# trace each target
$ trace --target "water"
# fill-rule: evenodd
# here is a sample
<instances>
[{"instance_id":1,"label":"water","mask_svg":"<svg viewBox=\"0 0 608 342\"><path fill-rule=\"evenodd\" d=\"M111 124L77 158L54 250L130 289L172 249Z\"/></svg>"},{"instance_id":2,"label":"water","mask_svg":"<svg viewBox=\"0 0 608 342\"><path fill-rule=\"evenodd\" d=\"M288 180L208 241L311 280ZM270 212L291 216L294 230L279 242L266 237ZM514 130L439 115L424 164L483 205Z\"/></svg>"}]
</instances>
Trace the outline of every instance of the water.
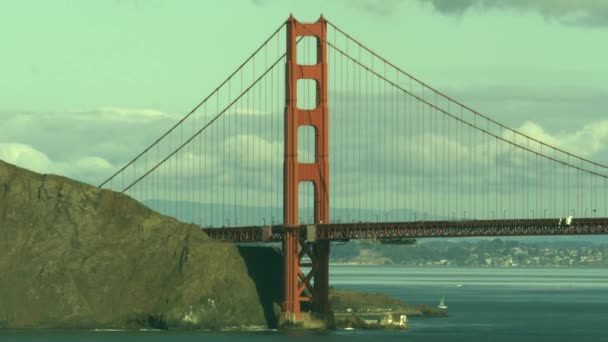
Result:
<instances>
[{"instance_id":1,"label":"water","mask_svg":"<svg viewBox=\"0 0 608 342\"><path fill-rule=\"evenodd\" d=\"M337 331L316 333L267 331L249 332L149 332L33 331L0 331L0 341L79 341L96 342L119 341L131 342L140 341L152 342L161 341L224 341L228 342L251 341L361 341L378 339L390 341L478 341L605 341L608 334L608 269L484 269L462 268L413 268L393 266L332 266L330 272L332 285L339 288L385 293L402 299L411 304L427 304L435 306L445 290L449 318L410 318L410 330L406 332L398 331Z\"/></svg>"},{"instance_id":2,"label":"water","mask_svg":"<svg viewBox=\"0 0 608 342\"><path fill-rule=\"evenodd\" d=\"M449 340L454 341L492 337L492 340L506 340L564 341L581 340L600 341L605 339L608 332L608 269L491 269L441 268L425 269L391 267L385 268L369 267L363 268L341 267L332 271L335 286L359 290L378 291L403 299L412 304L427 303L436 305L445 290L449 318L411 318L408 338L429 341Z\"/></svg>"}]
</instances>

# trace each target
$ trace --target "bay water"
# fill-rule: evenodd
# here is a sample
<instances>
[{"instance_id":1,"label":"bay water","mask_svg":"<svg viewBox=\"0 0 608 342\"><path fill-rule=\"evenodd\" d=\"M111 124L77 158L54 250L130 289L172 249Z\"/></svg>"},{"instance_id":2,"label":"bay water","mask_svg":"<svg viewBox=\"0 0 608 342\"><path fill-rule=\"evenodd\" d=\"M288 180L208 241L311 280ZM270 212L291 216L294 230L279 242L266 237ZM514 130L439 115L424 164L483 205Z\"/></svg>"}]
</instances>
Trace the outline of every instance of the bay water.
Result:
<instances>
[{"instance_id":1,"label":"bay water","mask_svg":"<svg viewBox=\"0 0 608 342\"><path fill-rule=\"evenodd\" d=\"M140 341L224 341L228 342L253 341L361 341L373 340L392 341L565 341L608 341L608 269L568 268L422 268L394 266L331 265L330 270L330 284L336 288L382 293L402 299L409 304L425 304L436 306L444 293L449 317L441 318L409 317L410 330L406 331L338 331L316 332L288 331L204 331L194 332L130 331L76 331L0 330L0 341L85 341L96 342L119 341L131 342Z\"/></svg>"}]
</instances>

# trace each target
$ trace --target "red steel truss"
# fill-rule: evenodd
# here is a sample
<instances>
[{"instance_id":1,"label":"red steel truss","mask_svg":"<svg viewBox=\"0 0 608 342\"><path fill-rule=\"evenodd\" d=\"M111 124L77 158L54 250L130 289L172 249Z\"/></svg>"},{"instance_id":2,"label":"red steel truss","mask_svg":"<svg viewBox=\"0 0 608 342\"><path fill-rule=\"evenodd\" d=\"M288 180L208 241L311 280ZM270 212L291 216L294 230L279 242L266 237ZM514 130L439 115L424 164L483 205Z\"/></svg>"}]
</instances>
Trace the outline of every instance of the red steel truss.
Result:
<instances>
[{"instance_id":1,"label":"red steel truss","mask_svg":"<svg viewBox=\"0 0 608 342\"><path fill-rule=\"evenodd\" d=\"M318 241L335 241L355 239L369 239L384 240L414 238L453 237L513 236L554 235L575 235L608 234L608 218L585 218L581 219L573 219L569 226L557 219L530 219L447 221L395 222L367 223L350 223L320 224L316 226L314 238ZM227 241L238 242L281 242L285 229L282 225L272 227L251 227L204 229L210 238ZM300 231L300 239L306 239L306 226L301 226Z\"/></svg>"}]
</instances>

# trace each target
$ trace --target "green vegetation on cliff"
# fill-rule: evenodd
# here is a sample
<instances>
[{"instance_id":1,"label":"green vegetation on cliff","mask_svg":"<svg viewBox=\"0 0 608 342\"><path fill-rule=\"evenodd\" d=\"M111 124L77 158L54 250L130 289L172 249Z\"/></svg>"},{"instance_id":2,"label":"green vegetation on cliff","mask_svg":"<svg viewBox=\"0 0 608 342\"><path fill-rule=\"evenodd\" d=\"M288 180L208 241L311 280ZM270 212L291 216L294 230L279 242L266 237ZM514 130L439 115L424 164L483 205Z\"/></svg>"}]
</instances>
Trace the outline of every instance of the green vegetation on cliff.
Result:
<instances>
[{"instance_id":1,"label":"green vegetation on cliff","mask_svg":"<svg viewBox=\"0 0 608 342\"><path fill-rule=\"evenodd\" d=\"M148 326L162 328L218 328L230 326L266 326L265 310L248 268L236 247L231 244L212 241L198 228L161 215L123 194L101 189L59 176L37 174L0 161L0 321L4 327L25 328L55 327L72 328L88 328Z\"/></svg>"}]
</instances>

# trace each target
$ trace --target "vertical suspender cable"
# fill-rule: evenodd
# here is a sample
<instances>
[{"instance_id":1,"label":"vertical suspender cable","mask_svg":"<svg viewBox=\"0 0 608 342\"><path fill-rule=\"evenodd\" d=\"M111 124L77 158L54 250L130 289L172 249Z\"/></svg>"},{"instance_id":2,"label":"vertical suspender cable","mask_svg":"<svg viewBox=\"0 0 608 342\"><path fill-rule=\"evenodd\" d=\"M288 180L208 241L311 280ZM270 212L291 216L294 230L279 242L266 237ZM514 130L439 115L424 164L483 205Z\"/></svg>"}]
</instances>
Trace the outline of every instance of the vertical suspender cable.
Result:
<instances>
[{"instance_id":1,"label":"vertical suspender cable","mask_svg":"<svg viewBox=\"0 0 608 342\"><path fill-rule=\"evenodd\" d=\"M364 221L369 221L370 219L367 214L371 208L371 201L373 203L371 183L373 179L373 150L370 144L364 144L363 148L364 150L364 170L366 175L370 175L364 183L365 185L365 203L364 207L367 212L364 216ZM368 137L373 137L373 125L374 121L371 114L373 105L371 88L372 86L371 74L367 68L364 72L365 76L364 90L365 94L363 96L365 100L363 121L365 122L364 134Z\"/></svg>"},{"instance_id":2,"label":"vertical suspender cable","mask_svg":"<svg viewBox=\"0 0 608 342\"><path fill-rule=\"evenodd\" d=\"M597 178L594 174L592 177L593 182L591 185L594 192L593 202L592 206L593 210L594 214L597 210L597 180L596 182ZM597 173L597 165L595 165L595 173Z\"/></svg>"},{"instance_id":3,"label":"vertical suspender cable","mask_svg":"<svg viewBox=\"0 0 608 342\"><path fill-rule=\"evenodd\" d=\"M455 191L453 193L452 184L453 179L452 176L452 171L453 169L451 161L455 156L456 154L452 152L451 146L453 146L456 144L448 144L448 147L451 153L448 153L447 166L447 179L448 188L447 192L448 196L448 210L447 214L449 219L450 212L452 208L453 209L452 205L453 201L453 195ZM451 133L452 135L450 121L451 123L451 116L447 121L447 139L451 139ZM448 100L448 113L452 114L451 109L451 101Z\"/></svg>"},{"instance_id":4,"label":"vertical suspender cable","mask_svg":"<svg viewBox=\"0 0 608 342\"><path fill-rule=\"evenodd\" d=\"M197 153L196 148L196 140L191 142L190 149L189 160L192 159L191 168L192 166L191 175L191 186L189 190L190 192L190 202L188 219L190 223L194 224L198 224L198 209L200 206L200 202L197 202L195 197L196 193L196 187L197 181L195 180L196 168L196 157ZM195 132L196 118L196 114L194 114L191 119L192 123L192 135L193 137Z\"/></svg>"},{"instance_id":5,"label":"vertical suspender cable","mask_svg":"<svg viewBox=\"0 0 608 342\"><path fill-rule=\"evenodd\" d=\"M399 179L397 171L399 161L395 161L395 160L399 154L395 151L397 145L398 147L397 135L399 124L399 102L397 96L397 102L395 102L395 88L391 85L391 103L392 109L391 111L394 122L391 126L391 149L389 155L392 164L393 180L396 187L389 187L393 193L393 201L392 208L399 209L398 195L397 186L399 183ZM396 73L396 82L399 86L399 75L400 74ZM392 221L399 221L394 219L389 220ZM397 211L394 215L398 215Z\"/></svg>"},{"instance_id":6,"label":"vertical suspender cable","mask_svg":"<svg viewBox=\"0 0 608 342\"><path fill-rule=\"evenodd\" d=\"M189 217L182 216L182 220L186 220L187 223L192 221L190 209L193 204L191 198L192 189L190 185L191 180L190 179L190 158L192 145L189 143L186 150L186 184L186 195L185 202L190 202L186 205L188 206L182 210L189 209L185 213ZM186 204L182 204L183 208Z\"/></svg>"},{"instance_id":7,"label":"vertical suspender cable","mask_svg":"<svg viewBox=\"0 0 608 342\"><path fill-rule=\"evenodd\" d=\"M150 177L146 177L146 179L144 183L143 184L144 192L143 190L143 195L141 199L142 203L144 203L149 200L148 198L148 194L149 184L151 183L150 178ZM145 168L144 172L148 170L148 152L145 153L144 164ZM150 176L154 178L154 173ZM151 186L154 186L153 182ZM149 207L149 204L145 205Z\"/></svg>"},{"instance_id":8,"label":"vertical suspender cable","mask_svg":"<svg viewBox=\"0 0 608 342\"><path fill-rule=\"evenodd\" d=\"M564 215L568 216L567 213L568 215L567 200L569 203L569 201L567 189L566 183L567 185L566 172L566 165L562 165L563 175L562 190L561 192L563 200L563 206L562 210ZM566 191L564 191L563 187L566 187Z\"/></svg>"},{"instance_id":9,"label":"vertical suspender cable","mask_svg":"<svg viewBox=\"0 0 608 342\"><path fill-rule=\"evenodd\" d=\"M578 193L579 191L578 199L580 212L583 213L583 209L585 209L584 202L583 188L584 184L584 180L583 178L584 174L582 170L578 170ZM580 163L582 169L583 165L583 161L581 158ZM586 209L584 213L585 218L587 215Z\"/></svg>"},{"instance_id":10,"label":"vertical suspender cable","mask_svg":"<svg viewBox=\"0 0 608 342\"><path fill-rule=\"evenodd\" d=\"M498 172L499 175L497 181L498 187L500 190L498 194L499 201L498 208L502 214L502 219L505 219L506 217L504 209L503 200L504 185L503 174L504 169L503 162L503 148L504 144L500 141L497 141L497 148L499 149L497 154ZM502 130L499 135L502 136Z\"/></svg>"},{"instance_id":11,"label":"vertical suspender cable","mask_svg":"<svg viewBox=\"0 0 608 342\"><path fill-rule=\"evenodd\" d=\"M264 208L266 203L262 199L262 161L261 157L262 155L262 139L260 138L257 141L257 187L258 197L257 206L258 210L255 221L252 225L257 225L261 224L262 211ZM262 97L263 93L262 89L267 89L266 84L266 78L265 76L263 82L259 83L258 88L258 103L259 109L253 109L258 110L262 113L266 110L266 99ZM265 137L262 131L262 121L263 115L257 115L258 127L258 137ZM266 47L264 50L264 65L262 71L267 70L267 60ZM237 218L235 215L235 221Z\"/></svg>"},{"instance_id":12,"label":"vertical suspender cable","mask_svg":"<svg viewBox=\"0 0 608 342\"><path fill-rule=\"evenodd\" d=\"M425 90L424 86L420 86L422 87L422 97L423 103L421 103L421 111L422 109L421 118L422 120L421 125L421 129L419 133L421 137L422 146L420 147L421 161L422 169L420 178L422 183L421 184L422 193L421 198L422 196L422 202L421 200L422 206L421 215L426 215L426 203L425 199L426 187L425 189L426 184L425 179L426 172L425 143L425 138L426 132L425 128L426 112L426 104L424 103L425 99Z\"/></svg>"},{"instance_id":13,"label":"vertical suspender cable","mask_svg":"<svg viewBox=\"0 0 608 342\"><path fill-rule=\"evenodd\" d=\"M502 217L502 212L499 204L500 182L499 169L500 171L500 164L498 146L501 142L497 139L495 139L494 144L494 156L495 178L494 182L495 194L495 214L497 219ZM497 133L500 134L500 132Z\"/></svg>"},{"instance_id":14,"label":"vertical suspender cable","mask_svg":"<svg viewBox=\"0 0 608 342\"><path fill-rule=\"evenodd\" d=\"M204 165L205 181L205 185L202 189L205 195L205 206L203 206L203 219L207 224L209 226L213 227L212 212L207 211L209 205L209 210L213 205L213 201L208 194L212 193L212 185L213 174L213 170L209 170L208 159L207 157L208 153L207 147L202 151L204 151ZM204 106L203 117L206 117L208 112L207 103L205 102ZM208 175L212 178L207 183Z\"/></svg>"},{"instance_id":15,"label":"vertical suspender cable","mask_svg":"<svg viewBox=\"0 0 608 342\"><path fill-rule=\"evenodd\" d=\"M558 164L555 162L556 158L556 151L557 150L553 149L553 155L552 168L551 173L552 171L552 183L553 181L552 190L552 194L553 193L551 197L552 201L552 216L556 216L557 212L557 202L556 204L557 199L556 176L557 176L556 171Z\"/></svg>"},{"instance_id":16,"label":"vertical suspender cable","mask_svg":"<svg viewBox=\"0 0 608 342\"><path fill-rule=\"evenodd\" d=\"M570 209L571 204L570 191L570 180L571 176L570 165L570 155L567 155L567 163L568 161L567 170L567 181L566 185L567 191L567 197L566 195L568 206L566 209L569 211L571 208Z\"/></svg>"},{"instance_id":17,"label":"vertical suspender cable","mask_svg":"<svg viewBox=\"0 0 608 342\"><path fill-rule=\"evenodd\" d=\"M180 186L179 187L180 191L179 192L179 196L177 206L177 211L176 215L178 215L178 220L183 220L183 209L184 203L183 199L184 187L185 183L183 180L183 157L184 151L182 148L176 155L176 161L179 168L176 174L176 181L179 181ZM183 125L180 125L180 145L183 144Z\"/></svg>"},{"instance_id":18,"label":"vertical suspender cable","mask_svg":"<svg viewBox=\"0 0 608 342\"><path fill-rule=\"evenodd\" d=\"M469 209L471 217L474 219L475 209L474 209L472 200L473 196L473 184L475 183L475 179L473 178L474 174L473 161L473 152L472 137L473 131L471 125L468 125L469 131L469 147L468 151L469 155L469 172L468 170L470 180L469 189Z\"/></svg>"},{"instance_id":19,"label":"vertical suspender cable","mask_svg":"<svg viewBox=\"0 0 608 342\"><path fill-rule=\"evenodd\" d=\"M525 215L529 218L529 211L528 209L530 208L529 189L530 176L529 173L530 169L529 156L529 152L528 152L526 152L526 201L526 211ZM528 151L529 151L530 140L528 137L527 142L527 147Z\"/></svg>"},{"instance_id":20,"label":"vertical suspender cable","mask_svg":"<svg viewBox=\"0 0 608 342\"><path fill-rule=\"evenodd\" d=\"M512 144L508 144L508 148L509 148L507 161L508 165L508 173L509 171L508 178L508 188L507 186L508 194L508 210L510 217L511 218L515 218L514 214L512 210L512 203L513 191L514 187L512 175L513 173L513 161L512 148ZM514 140L513 143L515 143Z\"/></svg>"},{"instance_id":21,"label":"vertical suspender cable","mask_svg":"<svg viewBox=\"0 0 608 342\"><path fill-rule=\"evenodd\" d=\"M542 212L543 213L539 212L539 217L545 218L544 216L545 212L543 206L543 161L544 157L543 152L543 146L541 143L540 148L540 156L541 154L540 161L540 172L539 170L540 178L540 190L539 188L540 196L540 204L539 208ZM540 215L542 214L543 216Z\"/></svg>"},{"instance_id":22,"label":"vertical suspender cable","mask_svg":"<svg viewBox=\"0 0 608 342\"><path fill-rule=\"evenodd\" d=\"M443 187L442 186L443 200L443 205L442 214L445 219L447 213L446 210L446 204L448 199L449 193L447 188L446 177L447 172L446 159L446 143L448 138L446 132L446 115L442 115L442 132L443 130L442 139L443 143L442 154L442 170L441 174Z\"/></svg>"},{"instance_id":23,"label":"vertical suspender cable","mask_svg":"<svg viewBox=\"0 0 608 342\"><path fill-rule=\"evenodd\" d=\"M413 188L412 184L413 178L413 141L412 137L413 131L412 124L413 126L413 115L412 104L413 100L411 96L409 96L409 122L408 129L409 131L407 136L408 138L409 151L408 156L409 161L408 164L408 169L407 173L409 181L409 186L407 190L407 205L410 215L410 221L413 208L413 198L412 194ZM412 80L413 79L409 78L409 94L413 93L412 92Z\"/></svg>"},{"instance_id":24,"label":"vertical suspender cable","mask_svg":"<svg viewBox=\"0 0 608 342\"><path fill-rule=\"evenodd\" d=\"M350 95L350 70L351 62L350 58L345 60L344 85L343 91L345 94L344 108L343 115L344 119L342 124L343 132L343 141L346 141L348 135L349 137L350 127L350 106L352 99ZM354 208L354 204L353 200L354 190L349 183L349 179L344 177L345 184L343 186L347 194L345 202L348 208ZM350 162L351 151L342 144L341 149L341 154L344 158L343 167L347 165L352 165ZM349 39L346 39L345 46L346 55L350 57L349 46Z\"/></svg>"},{"instance_id":25,"label":"vertical suspender cable","mask_svg":"<svg viewBox=\"0 0 608 342\"><path fill-rule=\"evenodd\" d=\"M247 155L248 168L247 169L247 188L251 195L250 200L248 200L247 205L248 206L250 215L248 217L247 221L247 225L251 225L255 224L255 208L252 204L255 199L255 189L251 183L255 178L254 164L253 157L255 153L255 146L251 146L251 154ZM251 97L251 106L246 110L250 111L255 110L257 104L256 99L255 88L252 88ZM256 58L252 58L252 83L256 78ZM247 131L252 130L255 132L255 126L249 126Z\"/></svg>"},{"instance_id":26,"label":"vertical suspender cable","mask_svg":"<svg viewBox=\"0 0 608 342\"><path fill-rule=\"evenodd\" d=\"M486 210L486 216L489 217L490 209L490 167L490 151L491 139L489 135L485 133L485 157L486 161L485 166L486 174L485 181L484 202ZM490 121L486 119L486 132L490 132ZM496 216L496 208L494 208L494 215L493 220Z\"/></svg>"},{"instance_id":27,"label":"vertical suspender cable","mask_svg":"<svg viewBox=\"0 0 608 342\"><path fill-rule=\"evenodd\" d=\"M219 191L220 193L219 178L220 174L219 170L220 164L218 158L217 161L214 165L214 171L213 175L215 182L215 190L214 195L215 199L212 214L220 225L224 226L224 218L220 216L217 212L220 207L218 202L219 200ZM218 125L213 125L214 130L214 136L212 141L217 141L219 137L219 129ZM219 90L215 97L216 103L216 109L215 116L219 111L219 100L218 98ZM216 144L216 156L220 156L219 144Z\"/></svg>"},{"instance_id":28,"label":"vertical suspender cable","mask_svg":"<svg viewBox=\"0 0 608 342\"><path fill-rule=\"evenodd\" d=\"M454 209L453 205L454 201L453 197L456 192L452 190L454 190L452 186L453 180L452 173L454 168L451 161L453 160L456 154L452 151L452 147L456 144L451 143L452 135L451 124L452 118L448 116L447 121L447 127L445 128L447 131L446 135L446 139L450 142L446 147L448 149L447 156L447 166L446 164L447 172L447 191L446 193L448 197L446 212L449 220L450 216L450 212ZM448 100L447 106L448 110L448 113L452 114L451 107L451 101Z\"/></svg>"},{"instance_id":29,"label":"vertical suspender cable","mask_svg":"<svg viewBox=\"0 0 608 342\"><path fill-rule=\"evenodd\" d=\"M344 91L345 63L344 58L340 55L339 72L339 94L341 94L339 101L339 110L338 108L339 115L339 119L341 122L345 111L344 104L345 100L344 95ZM338 131L342 133L343 137L338 138L342 141L338 142L339 146L338 166L341 171L344 164L345 166L344 160L342 139L345 139L344 131L345 125L340 125L339 129ZM345 192L348 190L339 184L336 184L344 200L340 201L342 207L348 208L348 194ZM346 40L346 37L343 38Z\"/></svg>"},{"instance_id":30,"label":"vertical suspender cable","mask_svg":"<svg viewBox=\"0 0 608 342\"><path fill-rule=\"evenodd\" d=\"M472 216L473 220L478 218L477 210L478 204L477 198L478 188L479 184L477 174L477 166L475 166L479 164L478 160L477 148L477 116L473 115L473 126L469 126L472 137L470 137L470 142L472 138L472 141L470 150L471 158L471 168L473 173L472 180L472 204L471 209L473 213ZM473 154L476 157L473 161Z\"/></svg>"},{"instance_id":31,"label":"vertical suspender cable","mask_svg":"<svg viewBox=\"0 0 608 342\"><path fill-rule=\"evenodd\" d=\"M461 191L460 198L460 206L459 215L465 220L464 213L464 184L465 180L464 169L464 142L463 129L464 113L463 106L460 106L460 115L461 121L459 124L459 130L460 158L460 187Z\"/></svg>"},{"instance_id":32,"label":"vertical suspender cable","mask_svg":"<svg viewBox=\"0 0 608 342\"><path fill-rule=\"evenodd\" d=\"M432 143L434 147L434 159L433 157L434 165L434 187L433 194L434 200L434 205L432 214L438 217L438 186L437 188L439 174L438 165L438 144L437 137L439 136L438 131L438 124L437 119L438 115L437 111L434 107L432 110L434 114L434 120L435 122L432 131ZM434 101L435 106L438 106L437 99L437 91L433 91L435 96Z\"/></svg>"},{"instance_id":33,"label":"vertical suspender cable","mask_svg":"<svg viewBox=\"0 0 608 342\"><path fill-rule=\"evenodd\" d=\"M160 189L160 178L162 171L158 170L156 173L155 177L156 179L154 188L154 192L153 196L156 201L160 200L159 187ZM156 143L156 161L160 160L160 150L159 152L160 147L160 143ZM156 206L156 210L160 210L160 206Z\"/></svg>"},{"instance_id":34,"label":"vertical suspender cable","mask_svg":"<svg viewBox=\"0 0 608 342\"><path fill-rule=\"evenodd\" d=\"M221 138L226 142L230 142L230 137L232 133L232 122L240 113L233 111L232 106L225 111L225 120L217 123L222 125L223 130ZM235 224L237 222L230 220L231 215L230 214L231 210L229 186L232 185L224 183L222 189L222 197L223 219L228 219ZM221 154L223 168L222 173L229 176L231 173L237 171L232 169L231 147L226 148L228 149L224 149L225 154ZM227 85L227 101L229 104L232 100L232 80L231 78ZM219 141L214 142L219 144Z\"/></svg>"},{"instance_id":35,"label":"vertical suspender cable","mask_svg":"<svg viewBox=\"0 0 608 342\"><path fill-rule=\"evenodd\" d=\"M382 204L381 209L389 209L390 207L387 203L389 199L387 192L386 183L387 179L389 184L391 182L390 175L390 170L386 152L388 148L387 141L388 130L387 127L388 109L386 93L387 87L387 82L382 82L383 87L381 89L382 92L379 97L382 100L378 102L382 104L380 111L381 119L379 117L382 128L381 132L381 136L383 136L382 157L382 162L385 174L382 179L384 179L381 184L380 193L385 193ZM384 77L386 80L386 62L383 62L383 69Z\"/></svg>"},{"instance_id":36,"label":"vertical suspender cable","mask_svg":"<svg viewBox=\"0 0 608 342\"><path fill-rule=\"evenodd\" d=\"M170 201L172 197L170 193L170 177L172 162L170 159L166 164L165 172L164 191L163 201L164 213L165 215L169 215L172 208ZM171 153L172 149L171 150L172 140L172 133L168 133L168 153ZM165 166L165 164L162 165Z\"/></svg>"},{"instance_id":37,"label":"vertical suspender cable","mask_svg":"<svg viewBox=\"0 0 608 342\"><path fill-rule=\"evenodd\" d=\"M172 197L173 205L173 212L170 214L175 218L179 218L179 214L178 216L180 206L179 201L179 194L181 189L179 187L180 184L179 179L179 153L177 153L172 157L173 161L173 165L174 169L172 171L173 184L170 185L170 188L174 193ZM179 147L180 143L178 140L178 136L176 131L174 139L178 142L175 144Z\"/></svg>"},{"instance_id":38,"label":"vertical suspender cable","mask_svg":"<svg viewBox=\"0 0 608 342\"><path fill-rule=\"evenodd\" d=\"M251 221L251 200L249 194L249 173L250 168L249 161L251 153L249 144L245 142L245 148L246 150L244 158L243 157L245 166L243 172L243 185L245 188L245 198L246 198L244 206L245 215L244 216L244 222L247 222L247 226ZM249 110L251 108L250 99L250 93L248 92L245 97L245 110ZM243 129L242 133L246 136L245 128L249 128L247 124ZM253 74L254 70L252 67L252 80L256 76Z\"/></svg>"},{"instance_id":39,"label":"vertical suspender cable","mask_svg":"<svg viewBox=\"0 0 608 342\"><path fill-rule=\"evenodd\" d=\"M381 156L382 148L383 148L382 144L377 144L378 146L376 160L378 160L378 167L379 171L377 184L375 189L378 196L376 205L380 207L374 209L377 210L381 209L382 197L381 191L384 169L384 165ZM382 131L383 123L381 119L382 111L381 113L382 107L381 107L383 102L381 98L381 87L382 81L380 77L376 76L378 83L377 92L378 99L377 104L377 112L375 116L378 124L378 136L377 138L379 142ZM375 221L379 220L378 215ZM380 72L376 72L377 75ZM377 216L378 214L376 211Z\"/></svg>"},{"instance_id":40,"label":"vertical suspender cable","mask_svg":"<svg viewBox=\"0 0 608 342\"><path fill-rule=\"evenodd\" d=\"M232 190L234 198L232 204L233 213L236 218L238 216L237 212L238 194L239 185L238 182L242 179L239 175L239 163L240 149L239 136L242 132L241 128L239 124L247 118L245 114L246 108L244 110L242 100L239 100L236 106L236 112L239 114L234 116L233 122L234 122L231 140L234 145L228 150L234 149L234 153L228 157L233 159L233 160L230 172L234 175L233 178ZM238 85L240 85L239 94L244 93L243 74L242 68L239 72L239 81Z\"/></svg>"},{"instance_id":41,"label":"vertical suspender cable","mask_svg":"<svg viewBox=\"0 0 608 342\"><path fill-rule=\"evenodd\" d=\"M420 125L421 121L420 105L420 100L417 99L416 104L416 138L417 136L416 143L416 179L415 177L416 185L416 198L423 196L423 189L421 189L420 170L423 165L421 156L420 143L420 139L422 130ZM416 215L420 210L420 202L416 200ZM425 201L421 200L422 204Z\"/></svg>"},{"instance_id":42,"label":"vertical suspender cable","mask_svg":"<svg viewBox=\"0 0 608 342\"><path fill-rule=\"evenodd\" d=\"M202 186L205 175L206 170L204 170L202 166L202 162L204 157L202 150L201 135L197 136L198 144L198 171L197 175L198 181L198 223L199 227L204 227L202 219L202 208L204 204L202 200ZM201 125L202 127L204 117L200 114L201 120Z\"/></svg>"},{"instance_id":43,"label":"vertical suspender cable","mask_svg":"<svg viewBox=\"0 0 608 342\"><path fill-rule=\"evenodd\" d=\"M357 182L359 186L358 197L359 201L358 210L357 214L359 222L361 222L361 214L362 202L361 197L366 195L362 191L362 182L360 178ZM363 131L362 133L361 110L361 104L357 104L357 115L359 124L357 137L362 137ZM359 167L359 177L361 177L361 173L363 168L361 164L365 162L361 158L361 151L363 148L363 146L359 146L357 150L357 164ZM361 68L357 68L359 69L358 81L359 83L357 100L361 101L362 96L365 96L362 91L361 78ZM361 48L359 45L359 61L361 61ZM335 50L334 51L335 56Z\"/></svg>"}]
</instances>

